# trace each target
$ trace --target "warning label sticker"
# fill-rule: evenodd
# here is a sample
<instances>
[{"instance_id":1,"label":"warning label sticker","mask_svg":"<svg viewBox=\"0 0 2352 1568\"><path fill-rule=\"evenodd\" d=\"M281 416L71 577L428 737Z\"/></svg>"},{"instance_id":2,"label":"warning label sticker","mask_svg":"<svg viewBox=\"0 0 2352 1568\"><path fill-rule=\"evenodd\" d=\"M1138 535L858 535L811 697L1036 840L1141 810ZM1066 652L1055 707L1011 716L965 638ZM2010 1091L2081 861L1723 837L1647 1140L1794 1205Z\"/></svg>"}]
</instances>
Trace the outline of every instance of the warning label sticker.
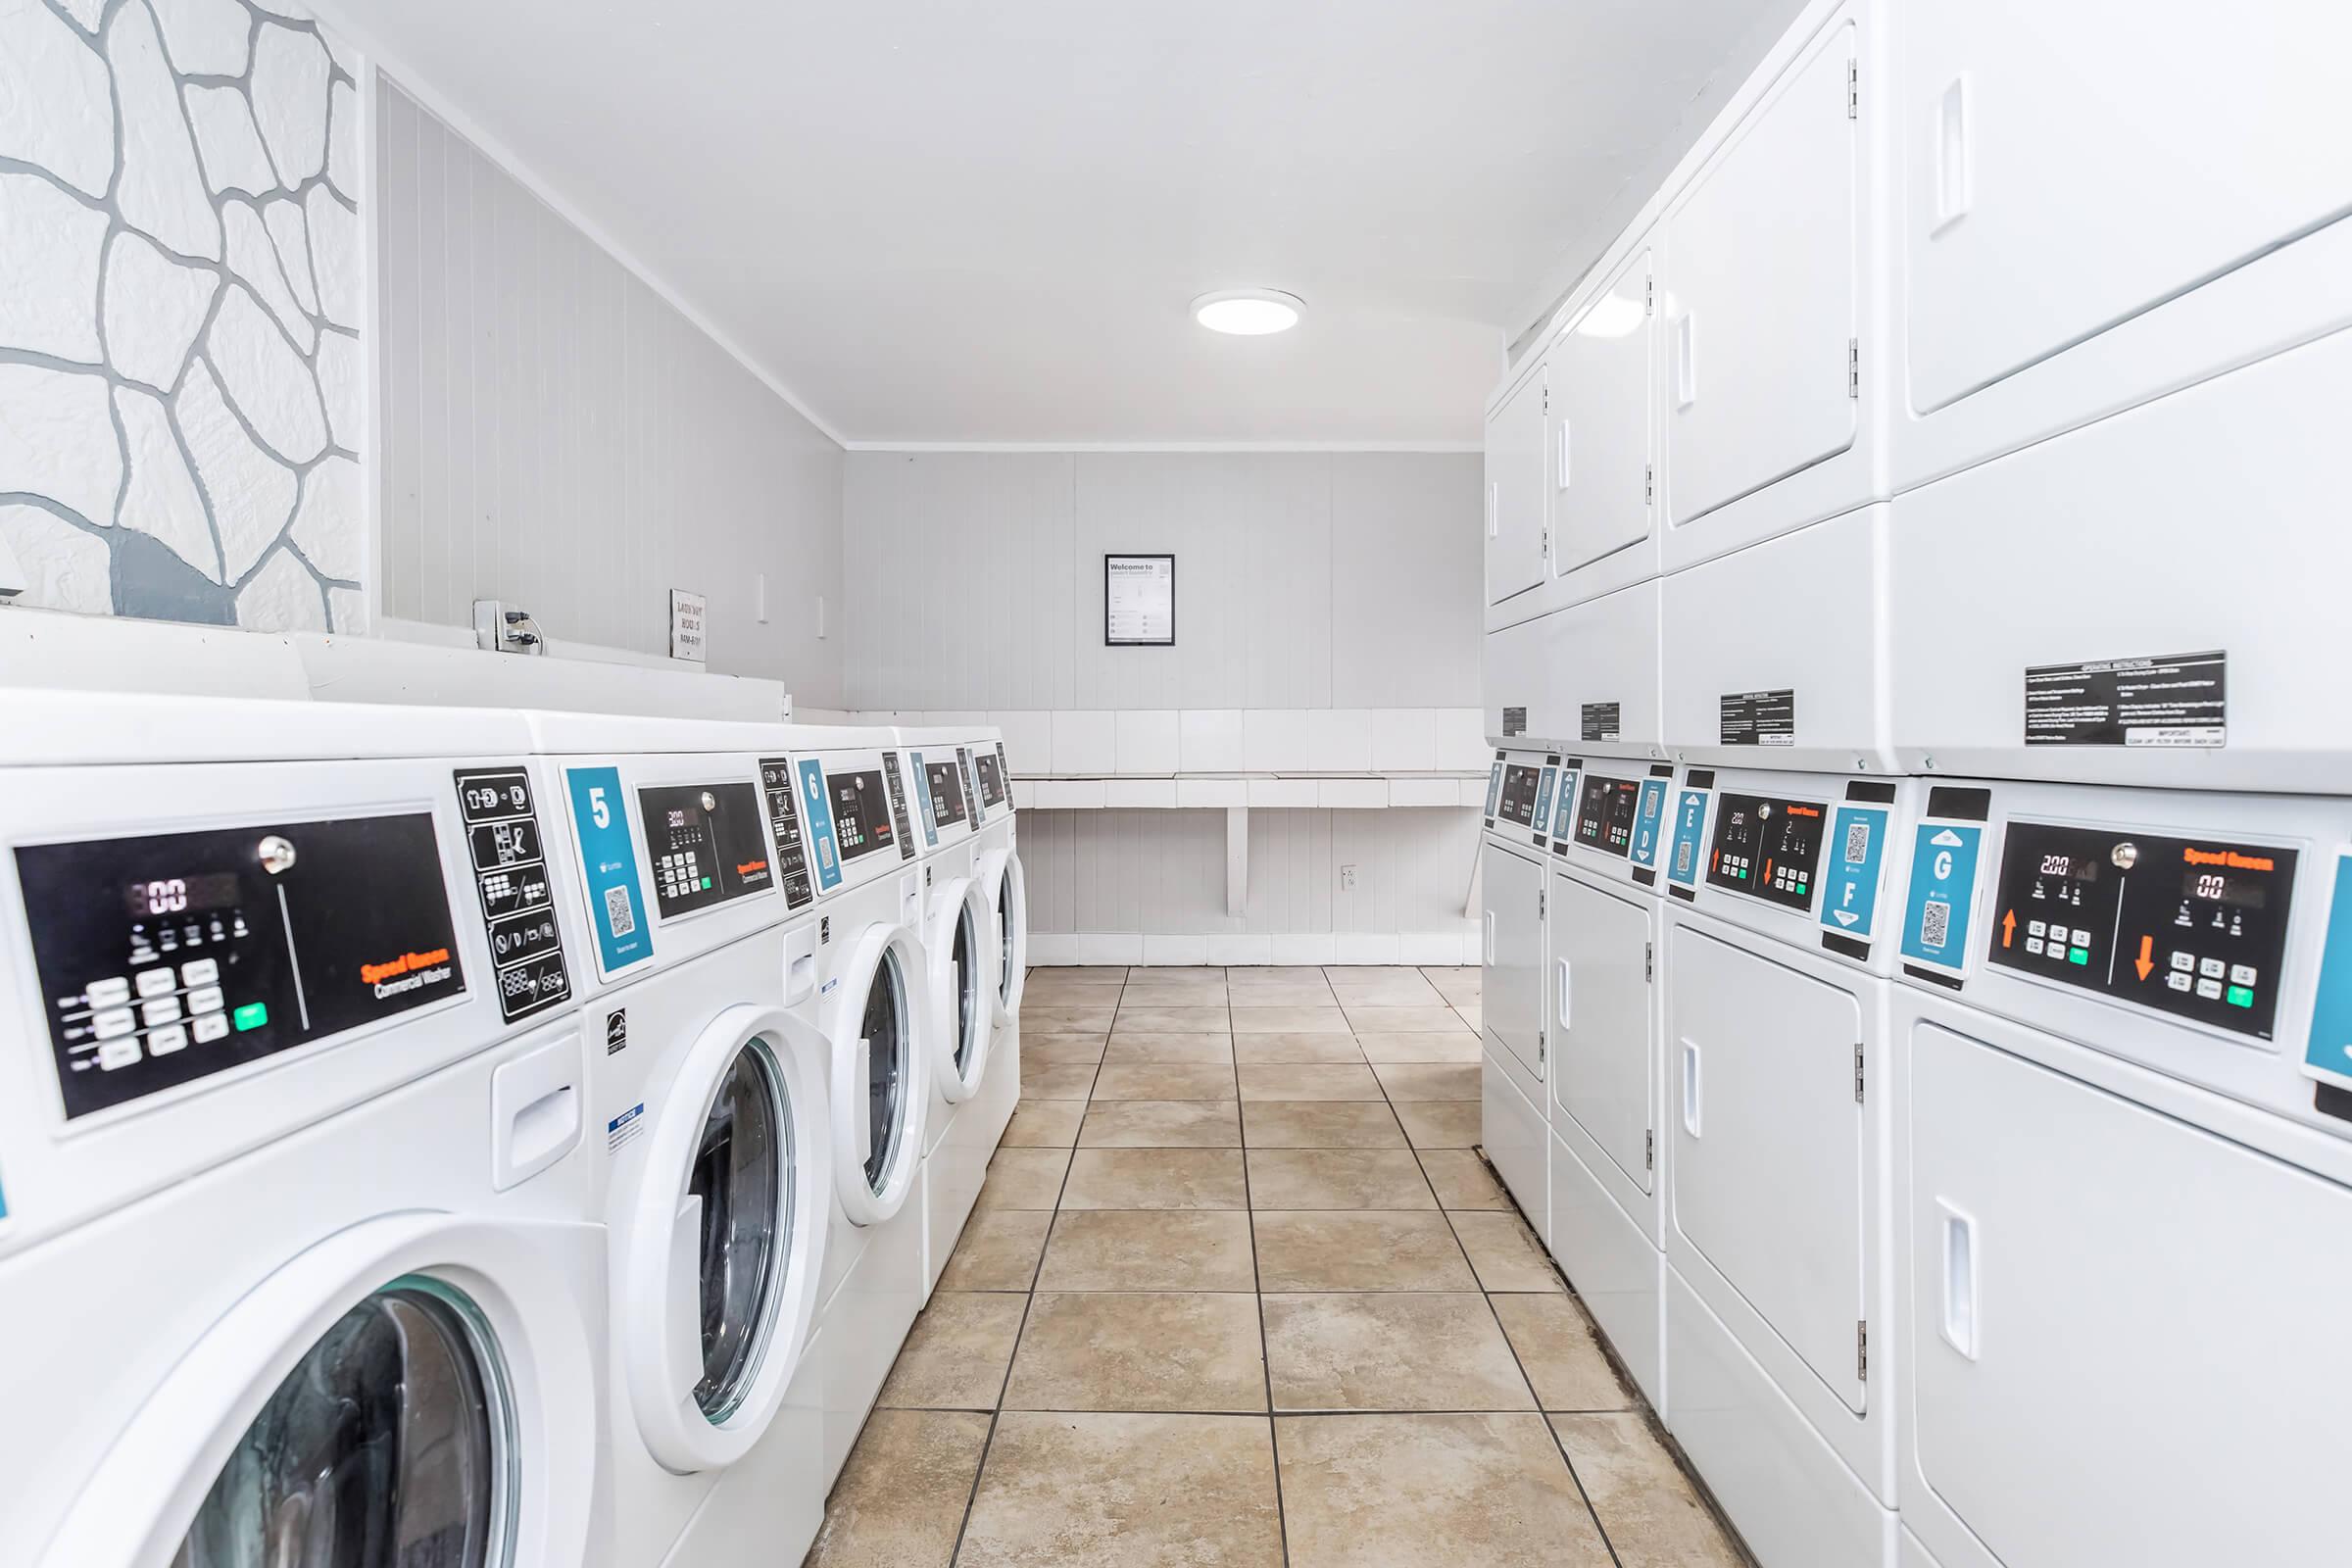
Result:
<instances>
[{"instance_id":1,"label":"warning label sticker","mask_svg":"<svg viewBox=\"0 0 2352 1568\"><path fill-rule=\"evenodd\" d=\"M1726 746L1792 747L1794 743L1794 694L1792 689L1773 690L1722 695L1719 699L1719 744Z\"/></svg>"},{"instance_id":2,"label":"warning label sticker","mask_svg":"<svg viewBox=\"0 0 2352 1568\"><path fill-rule=\"evenodd\" d=\"M2025 673L2024 740L2028 746L2094 746L2218 748L2227 744L2226 651L2028 667Z\"/></svg>"},{"instance_id":3,"label":"warning label sticker","mask_svg":"<svg viewBox=\"0 0 2352 1568\"><path fill-rule=\"evenodd\" d=\"M1526 732L1527 718L1527 710L1523 707L1504 707L1501 711L1501 722L1502 734L1507 737L1522 735Z\"/></svg>"},{"instance_id":4,"label":"warning label sticker","mask_svg":"<svg viewBox=\"0 0 2352 1568\"><path fill-rule=\"evenodd\" d=\"M1621 718L1619 702L1581 704L1581 739L1586 742L1615 742L1620 740Z\"/></svg>"}]
</instances>

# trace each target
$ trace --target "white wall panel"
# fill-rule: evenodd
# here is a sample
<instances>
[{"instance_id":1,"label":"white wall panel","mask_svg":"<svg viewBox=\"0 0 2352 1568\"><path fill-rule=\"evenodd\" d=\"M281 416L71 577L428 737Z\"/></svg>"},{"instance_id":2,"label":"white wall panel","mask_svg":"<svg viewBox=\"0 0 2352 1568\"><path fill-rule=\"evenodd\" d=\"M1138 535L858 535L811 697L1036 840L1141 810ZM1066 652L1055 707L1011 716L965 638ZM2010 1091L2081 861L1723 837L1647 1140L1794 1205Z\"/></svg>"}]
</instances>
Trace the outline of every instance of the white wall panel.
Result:
<instances>
[{"instance_id":1,"label":"white wall panel","mask_svg":"<svg viewBox=\"0 0 2352 1568\"><path fill-rule=\"evenodd\" d=\"M848 706L860 709L1282 709L1476 706L1478 684L1479 457L1468 454L1057 453L852 453L847 460ZM1177 645L1167 650L1102 646L1102 554L1172 552L1177 558Z\"/></svg>"},{"instance_id":2,"label":"white wall panel","mask_svg":"<svg viewBox=\"0 0 2352 1568\"><path fill-rule=\"evenodd\" d=\"M380 87L378 136L382 462L378 468L383 606L390 616L467 626L474 597L516 601L553 636L656 654L667 652L667 590L689 588L709 597L710 668L784 680L806 707L842 706L841 639L815 636L818 596L842 618L842 451L640 279L388 81ZM760 575L766 576L767 622L756 618Z\"/></svg>"}]
</instances>

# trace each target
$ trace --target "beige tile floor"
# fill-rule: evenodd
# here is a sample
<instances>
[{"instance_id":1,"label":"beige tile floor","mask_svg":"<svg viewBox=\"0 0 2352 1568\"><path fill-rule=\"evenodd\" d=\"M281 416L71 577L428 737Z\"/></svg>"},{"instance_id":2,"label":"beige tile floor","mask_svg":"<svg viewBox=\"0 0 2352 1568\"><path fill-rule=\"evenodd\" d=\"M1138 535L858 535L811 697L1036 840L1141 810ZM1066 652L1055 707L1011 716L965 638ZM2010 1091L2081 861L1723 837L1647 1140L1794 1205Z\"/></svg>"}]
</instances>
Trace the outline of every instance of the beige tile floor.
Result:
<instances>
[{"instance_id":1,"label":"beige tile floor","mask_svg":"<svg viewBox=\"0 0 2352 1568\"><path fill-rule=\"evenodd\" d=\"M1215 1564L1238 1568L1403 1568L1476 1561L1494 1568L1739 1568L1743 1562L1596 1347L1589 1321L1478 1154L1477 969L1082 969L1033 970L1023 1007L1024 1099L933 1301L916 1324L831 1497L811 1568L1056 1568Z\"/></svg>"}]
</instances>

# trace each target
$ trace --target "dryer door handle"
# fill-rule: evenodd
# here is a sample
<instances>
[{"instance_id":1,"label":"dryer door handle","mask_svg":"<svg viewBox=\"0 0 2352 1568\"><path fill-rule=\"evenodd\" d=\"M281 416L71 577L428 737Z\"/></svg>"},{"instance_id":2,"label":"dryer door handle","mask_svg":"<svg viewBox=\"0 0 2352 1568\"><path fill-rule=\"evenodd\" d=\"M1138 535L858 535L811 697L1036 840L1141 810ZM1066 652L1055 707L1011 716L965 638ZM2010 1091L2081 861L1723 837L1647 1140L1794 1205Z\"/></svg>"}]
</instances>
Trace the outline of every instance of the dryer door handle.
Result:
<instances>
[{"instance_id":1,"label":"dryer door handle","mask_svg":"<svg viewBox=\"0 0 2352 1568\"><path fill-rule=\"evenodd\" d=\"M667 1322L673 1329L661 1350L668 1365L668 1380L673 1389L692 1390L704 1375L699 1335L674 1330L690 1329L701 1321L701 1244L703 1198L689 1192L682 1197L672 1216L662 1288L667 1296Z\"/></svg>"},{"instance_id":2,"label":"dryer door handle","mask_svg":"<svg viewBox=\"0 0 2352 1568\"><path fill-rule=\"evenodd\" d=\"M1556 961L1558 985L1558 1024L1563 1031L1571 1028L1572 996L1572 967L1569 959L1561 958Z\"/></svg>"},{"instance_id":3,"label":"dryer door handle","mask_svg":"<svg viewBox=\"0 0 2352 1568\"><path fill-rule=\"evenodd\" d=\"M1979 1256L1976 1221L1943 1199L1936 1200L1941 1247L1942 1297L1939 1331L1945 1342L1970 1361L1979 1359Z\"/></svg>"},{"instance_id":4,"label":"dryer door handle","mask_svg":"<svg viewBox=\"0 0 2352 1568\"><path fill-rule=\"evenodd\" d=\"M1698 1044L1686 1038L1681 1042L1683 1056L1683 1073L1682 1119L1686 1133L1694 1140L1701 1136L1701 1053Z\"/></svg>"}]
</instances>

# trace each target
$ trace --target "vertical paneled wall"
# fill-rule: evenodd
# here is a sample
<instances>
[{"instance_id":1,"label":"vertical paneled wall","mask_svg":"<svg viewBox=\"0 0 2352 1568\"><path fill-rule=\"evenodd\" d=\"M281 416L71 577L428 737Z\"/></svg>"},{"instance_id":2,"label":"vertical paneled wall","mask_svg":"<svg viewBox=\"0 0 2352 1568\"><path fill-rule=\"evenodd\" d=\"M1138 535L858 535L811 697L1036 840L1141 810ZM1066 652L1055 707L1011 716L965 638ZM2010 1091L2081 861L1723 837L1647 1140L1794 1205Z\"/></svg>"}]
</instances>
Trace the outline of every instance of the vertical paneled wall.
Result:
<instances>
[{"instance_id":1,"label":"vertical paneled wall","mask_svg":"<svg viewBox=\"0 0 2352 1568\"><path fill-rule=\"evenodd\" d=\"M845 507L849 707L860 710L954 711L1469 708L1476 702L1481 626L1481 461L1474 454L863 453L849 456ZM1252 961L1282 958L1289 938L1448 934L1461 928L1477 817L1463 809L1253 810L1247 914L1225 912L1225 815L1216 810L1030 811L1021 820L1034 928L1043 933L1218 939L1212 953L1266 938ZM1102 556L1122 551L1176 555L1177 645L1167 650L1102 645ZM1014 757L1015 771L1046 771L1043 759Z\"/></svg>"},{"instance_id":2,"label":"vertical paneled wall","mask_svg":"<svg viewBox=\"0 0 2352 1568\"><path fill-rule=\"evenodd\" d=\"M841 705L841 642L816 637L816 600L841 607L843 453L833 442L638 277L386 79L376 121L380 228L382 607L390 616L468 626L475 597L509 599L530 610L550 636L654 654L667 653L669 588L707 594L710 668L784 680L805 707ZM759 621L757 596L764 573L767 620Z\"/></svg>"},{"instance_id":3,"label":"vertical paneled wall","mask_svg":"<svg viewBox=\"0 0 2352 1568\"><path fill-rule=\"evenodd\" d=\"M848 458L845 553L849 586L847 703L852 709L949 710L1476 707L1481 621L1480 457L1464 454L1053 453L1049 454L859 453ZM1103 647L1102 555L1130 551L1176 555L1178 644L1169 650Z\"/></svg>"}]
</instances>

